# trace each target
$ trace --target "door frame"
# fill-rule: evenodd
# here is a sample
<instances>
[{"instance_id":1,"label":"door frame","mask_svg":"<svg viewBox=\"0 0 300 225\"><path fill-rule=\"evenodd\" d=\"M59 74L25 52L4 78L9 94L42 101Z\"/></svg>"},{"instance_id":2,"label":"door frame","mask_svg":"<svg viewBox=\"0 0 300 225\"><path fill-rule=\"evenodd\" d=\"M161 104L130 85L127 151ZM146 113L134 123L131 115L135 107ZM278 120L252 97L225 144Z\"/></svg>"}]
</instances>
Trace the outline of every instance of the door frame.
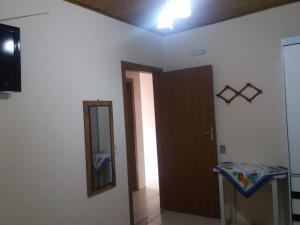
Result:
<instances>
[{"instance_id":1,"label":"door frame","mask_svg":"<svg viewBox=\"0 0 300 225\"><path fill-rule=\"evenodd\" d=\"M160 112L159 95L158 90L159 92L158 82L159 76L163 73L163 69L155 67L144 65L123 61L121 61L122 80L123 96L124 107L125 129L125 133L127 136L128 129L128 120L127 122L128 107L126 101L126 71L133 71L148 72L152 74L154 99L155 115L156 130L157 146L158 170L159 171L162 165L161 158L161 136L159 132L162 130L157 128L160 126ZM131 181L128 175L128 191L129 197L130 219L130 225L134 225L133 202L131 187ZM163 190L161 189L163 180L161 173L159 172L159 178L160 196L161 206L165 205L164 204L163 194ZM125 139L126 143L126 147L127 159L130 153L129 154L128 148L127 137ZM127 171L129 176L129 166L128 166L130 162L127 160Z\"/></svg>"},{"instance_id":2,"label":"door frame","mask_svg":"<svg viewBox=\"0 0 300 225\"><path fill-rule=\"evenodd\" d=\"M137 147L136 138L137 140L136 131L136 118L135 111L134 98L135 100L134 91L134 82L132 78L126 78L125 81L126 87L128 86L128 82L131 86L130 96L125 96L126 98L126 105L127 103L127 97L129 97L131 98L132 106L132 116L131 114L133 120L131 125L132 125L133 128L132 135L134 139L134 151L128 151L128 145L127 148L127 152L129 156L131 153L131 157L128 157L128 160L131 159L135 160L131 163L134 164L134 174L128 173L128 176L132 176L133 175L135 177L133 181L131 181L131 183L132 191L136 191L139 190L139 179L138 181L139 176L137 160ZM129 90L126 90L126 94L128 91ZM127 116L126 119L127 121ZM126 134L127 136L127 131Z\"/></svg>"}]
</instances>

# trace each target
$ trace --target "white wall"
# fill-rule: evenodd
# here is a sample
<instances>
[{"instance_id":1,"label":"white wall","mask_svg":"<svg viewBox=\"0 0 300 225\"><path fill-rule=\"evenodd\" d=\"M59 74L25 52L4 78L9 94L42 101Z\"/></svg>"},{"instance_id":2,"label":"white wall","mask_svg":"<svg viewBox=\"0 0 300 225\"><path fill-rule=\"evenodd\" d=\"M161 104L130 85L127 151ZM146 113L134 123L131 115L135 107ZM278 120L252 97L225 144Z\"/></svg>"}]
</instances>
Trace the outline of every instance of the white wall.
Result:
<instances>
[{"instance_id":1,"label":"white wall","mask_svg":"<svg viewBox=\"0 0 300 225\"><path fill-rule=\"evenodd\" d=\"M242 162L286 163L285 150L283 91L280 44L281 38L300 34L300 2L269 10L197 29L166 37L164 41L164 69L169 70L199 66L209 64L213 65L215 94L228 84L239 90L249 81L265 92L251 104L240 98L236 99L229 106L221 100L216 98L215 103L218 143L227 145L227 154L222 156L220 160L232 160ZM191 58L191 52L195 49L206 49L207 55Z\"/></svg>"},{"instance_id":2,"label":"white wall","mask_svg":"<svg viewBox=\"0 0 300 225\"><path fill-rule=\"evenodd\" d=\"M216 114L219 144L226 144L228 153L222 159L227 160L275 163L285 162L283 110L283 90L280 54L280 38L300 34L300 2L290 5L243 17L164 38L164 54L161 53L162 46L161 38L90 11L59 0L1 0L0 19L50 11L49 15L40 16L8 21L7 24L18 26L22 28L22 75L23 89L22 93L12 95L11 99L0 101L0 224L19 225L63 225L67 224L78 225L86 224L121 225L129 224L124 122L121 82L120 59L160 67L164 57L164 69L170 70L209 64L214 65L214 78L215 92L220 91L226 83L238 88L247 82L251 82L264 90L264 94L256 99L251 105L239 98L228 106L216 98ZM115 132L115 141L121 152L116 156L117 188L87 200L85 167L82 100L98 99L105 100L113 100ZM189 53L196 48L204 48L208 51L206 56L192 58Z\"/></svg>"},{"instance_id":3,"label":"white wall","mask_svg":"<svg viewBox=\"0 0 300 225\"><path fill-rule=\"evenodd\" d=\"M286 140L284 114L283 85L283 79L282 75L280 42L282 38L300 34L300 3L293 4L265 11L194 30L181 33L164 38L164 70L173 70L183 68L195 67L209 64L213 65L215 94L228 84L238 89L250 82L262 89L264 93L251 104L240 98L233 101L230 105L226 105L222 100L215 98L215 106L218 144L225 144L227 148L227 155L218 155L221 161L230 160L240 162L259 162L273 164L287 164L286 149ZM270 197L270 190L266 188L248 202L239 196L237 200L238 218L245 221L251 221L256 224L270 224L272 216ZM207 54L203 56L191 57L191 51L196 49L206 49ZM253 206L257 207L258 210L253 210Z\"/></svg>"},{"instance_id":4,"label":"white wall","mask_svg":"<svg viewBox=\"0 0 300 225\"><path fill-rule=\"evenodd\" d=\"M144 155L146 182L146 186L152 186L158 183L158 164L157 153L156 130L155 117L154 102L153 83L152 74L140 72L140 76L141 92L142 114L143 131L144 149Z\"/></svg>"},{"instance_id":5,"label":"white wall","mask_svg":"<svg viewBox=\"0 0 300 225\"><path fill-rule=\"evenodd\" d=\"M21 27L22 45L22 92L13 94L9 100L0 100L0 224L27 225L64 225L68 224L77 225L129 225L129 216L124 122L121 77L121 60L162 67L161 38L152 34L60 0L44 0L42 5L39 0L2 0L0 8L1 19L38 12L49 11L49 15L39 16L9 21L5 23ZM116 166L117 184L116 188L90 199L87 199L82 100L113 100L115 141L120 151L116 156Z\"/></svg>"},{"instance_id":6,"label":"white wall","mask_svg":"<svg viewBox=\"0 0 300 225\"><path fill-rule=\"evenodd\" d=\"M135 71L126 71L126 78L133 80L134 98L135 122L137 163L138 177L139 189L143 188L150 185L151 186L158 183L158 167L156 141L156 128L155 123L154 100L153 87L152 74L143 72Z\"/></svg>"},{"instance_id":7,"label":"white wall","mask_svg":"<svg viewBox=\"0 0 300 225\"><path fill-rule=\"evenodd\" d=\"M134 101L135 121L136 143L136 155L137 159L138 181L138 186L140 190L146 186L145 167L144 146L143 126L142 111L141 87L140 74L138 71L126 71L126 78L129 78L133 80Z\"/></svg>"}]
</instances>

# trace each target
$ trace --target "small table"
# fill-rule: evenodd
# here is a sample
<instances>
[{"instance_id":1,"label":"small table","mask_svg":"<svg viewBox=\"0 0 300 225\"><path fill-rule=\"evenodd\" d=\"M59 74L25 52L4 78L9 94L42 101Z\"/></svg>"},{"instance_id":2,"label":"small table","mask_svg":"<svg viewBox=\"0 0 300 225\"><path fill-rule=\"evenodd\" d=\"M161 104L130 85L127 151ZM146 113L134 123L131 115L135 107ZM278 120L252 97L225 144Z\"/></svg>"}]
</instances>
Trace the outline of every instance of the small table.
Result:
<instances>
[{"instance_id":1,"label":"small table","mask_svg":"<svg viewBox=\"0 0 300 225\"><path fill-rule=\"evenodd\" d=\"M272 194L273 204L272 202L273 208L273 224L276 225L282 225L281 221L285 220L283 219L285 218L281 218L279 211L279 194L278 190L279 180L285 179L288 176L286 175L281 175L277 176L274 176L270 182L268 183L272 185ZM224 180L225 178L219 173L218 173L219 185L220 206L221 220L221 225L227 225L226 222L225 208L224 191L223 186ZM237 221L237 218L234 218L234 221ZM214 169L214 172L218 172L217 170ZM232 217L236 217L236 213L235 215Z\"/></svg>"}]
</instances>

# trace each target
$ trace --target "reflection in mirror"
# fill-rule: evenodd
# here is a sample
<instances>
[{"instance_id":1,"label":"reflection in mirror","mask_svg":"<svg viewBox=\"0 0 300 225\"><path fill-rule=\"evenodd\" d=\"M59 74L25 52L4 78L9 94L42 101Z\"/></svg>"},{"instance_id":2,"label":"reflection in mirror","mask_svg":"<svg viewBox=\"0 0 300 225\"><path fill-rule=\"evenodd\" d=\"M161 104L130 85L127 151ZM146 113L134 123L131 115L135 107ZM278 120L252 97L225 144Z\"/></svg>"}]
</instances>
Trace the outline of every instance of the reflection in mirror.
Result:
<instances>
[{"instance_id":1,"label":"reflection in mirror","mask_svg":"<svg viewBox=\"0 0 300 225\"><path fill-rule=\"evenodd\" d=\"M91 196L101 192L109 189L115 186L115 174L114 161L113 140L112 107L112 102L88 101L84 101L85 134L86 144L87 175L88 196Z\"/></svg>"},{"instance_id":2,"label":"reflection in mirror","mask_svg":"<svg viewBox=\"0 0 300 225\"><path fill-rule=\"evenodd\" d=\"M90 118L91 134L92 150L93 184L93 190L96 190L112 182L112 170L111 149L110 130L109 107L104 106L96 107L90 107Z\"/></svg>"}]
</instances>

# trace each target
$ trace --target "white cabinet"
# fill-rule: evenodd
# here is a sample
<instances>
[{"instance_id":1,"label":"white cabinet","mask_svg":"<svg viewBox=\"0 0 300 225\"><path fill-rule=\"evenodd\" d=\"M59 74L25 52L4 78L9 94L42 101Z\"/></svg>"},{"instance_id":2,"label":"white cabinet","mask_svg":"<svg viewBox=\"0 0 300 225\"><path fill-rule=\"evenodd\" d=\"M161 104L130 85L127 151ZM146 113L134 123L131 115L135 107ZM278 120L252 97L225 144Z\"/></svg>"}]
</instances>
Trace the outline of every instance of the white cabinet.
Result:
<instances>
[{"instance_id":1,"label":"white cabinet","mask_svg":"<svg viewBox=\"0 0 300 225\"><path fill-rule=\"evenodd\" d=\"M287 123L289 160L290 167L291 181L291 185L290 189L291 193L291 217L293 221L293 225L300 225L300 37L295 37L293 38L289 38L282 41L282 49L284 68L285 89L286 103Z\"/></svg>"},{"instance_id":2,"label":"white cabinet","mask_svg":"<svg viewBox=\"0 0 300 225\"><path fill-rule=\"evenodd\" d=\"M300 194L300 177L293 177L292 175L291 180L291 190L294 192L299 192Z\"/></svg>"},{"instance_id":3,"label":"white cabinet","mask_svg":"<svg viewBox=\"0 0 300 225\"><path fill-rule=\"evenodd\" d=\"M291 174L300 174L300 44L294 44L292 45L284 46L283 49L284 66L285 74L286 98L287 113L288 133L289 148L290 160Z\"/></svg>"}]
</instances>

